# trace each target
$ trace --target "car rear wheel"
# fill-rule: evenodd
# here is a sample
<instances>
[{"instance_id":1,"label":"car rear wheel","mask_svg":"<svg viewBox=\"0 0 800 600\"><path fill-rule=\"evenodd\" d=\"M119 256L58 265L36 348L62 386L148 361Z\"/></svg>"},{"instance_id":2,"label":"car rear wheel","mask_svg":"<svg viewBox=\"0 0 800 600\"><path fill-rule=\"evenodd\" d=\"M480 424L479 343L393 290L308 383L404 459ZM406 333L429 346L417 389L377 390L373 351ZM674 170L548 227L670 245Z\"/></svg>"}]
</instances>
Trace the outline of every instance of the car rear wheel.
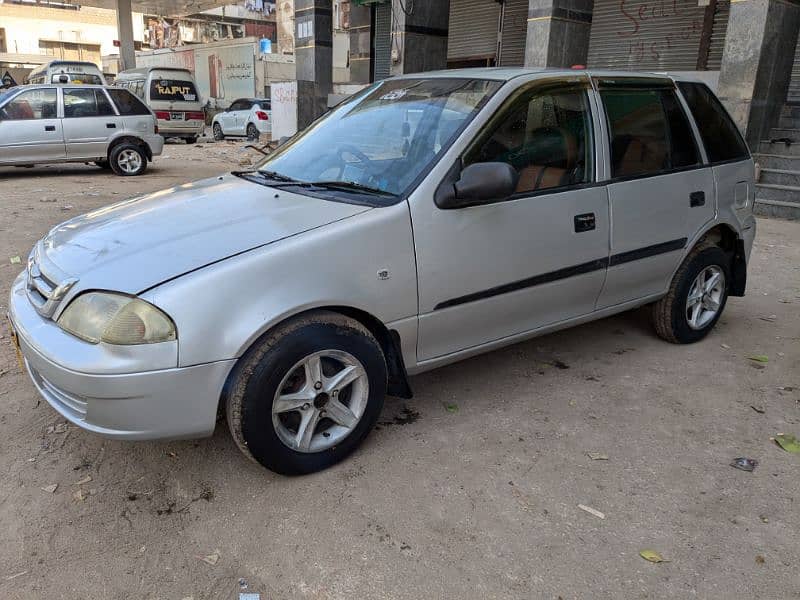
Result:
<instances>
[{"instance_id":1,"label":"car rear wheel","mask_svg":"<svg viewBox=\"0 0 800 600\"><path fill-rule=\"evenodd\" d=\"M719 319L726 304L729 289L731 256L718 247L708 242L703 242L692 250L681 265L674 277L667 295L652 305L652 318L657 334L664 339L673 343L691 343L703 339L711 330Z\"/></svg>"},{"instance_id":2,"label":"car rear wheel","mask_svg":"<svg viewBox=\"0 0 800 600\"><path fill-rule=\"evenodd\" d=\"M192 136L184 138L187 145L191 145L197 143L197 136Z\"/></svg>"},{"instance_id":3,"label":"car rear wheel","mask_svg":"<svg viewBox=\"0 0 800 600\"><path fill-rule=\"evenodd\" d=\"M237 368L226 406L227 421L234 439L245 454L269 469L285 475L307 474L324 469L341 461L360 445L374 426L382 408L387 386L387 367L380 345L368 330L358 322L339 314L320 311L299 318L280 327L270 334L244 357Z\"/></svg>"},{"instance_id":4,"label":"car rear wheel","mask_svg":"<svg viewBox=\"0 0 800 600\"><path fill-rule=\"evenodd\" d=\"M133 143L123 143L114 146L109 155L109 161L111 168L115 174L122 176L134 176L143 174L147 167L147 158L142 147Z\"/></svg>"},{"instance_id":5,"label":"car rear wheel","mask_svg":"<svg viewBox=\"0 0 800 600\"><path fill-rule=\"evenodd\" d=\"M221 125L218 123L214 123L212 128L213 132L213 136L216 141L222 141L225 137Z\"/></svg>"},{"instance_id":6,"label":"car rear wheel","mask_svg":"<svg viewBox=\"0 0 800 600\"><path fill-rule=\"evenodd\" d=\"M253 123L247 125L246 131L247 139L250 141L256 141L260 138L260 133L258 129Z\"/></svg>"}]
</instances>

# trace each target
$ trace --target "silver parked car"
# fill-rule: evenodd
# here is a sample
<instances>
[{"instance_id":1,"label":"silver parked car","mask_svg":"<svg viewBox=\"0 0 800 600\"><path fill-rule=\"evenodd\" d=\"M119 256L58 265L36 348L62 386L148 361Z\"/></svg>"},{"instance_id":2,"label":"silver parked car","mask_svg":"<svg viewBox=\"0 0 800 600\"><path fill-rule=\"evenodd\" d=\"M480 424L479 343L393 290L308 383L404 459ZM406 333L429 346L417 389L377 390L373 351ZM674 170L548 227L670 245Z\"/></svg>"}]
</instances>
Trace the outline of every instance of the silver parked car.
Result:
<instances>
[{"instance_id":1,"label":"silver parked car","mask_svg":"<svg viewBox=\"0 0 800 600\"><path fill-rule=\"evenodd\" d=\"M146 170L148 161L162 152L163 139L158 133L155 117L148 107L125 89L95 85L51 85L45 84L14 87L0 93L0 166L30 166L36 164L60 162L94 162L102 168L109 168L118 175L140 175Z\"/></svg>"},{"instance_id":2,"label":"silver parked car","mask_svg":"<svg viewBox=\"0 0 800 600\"><path fill-rule=\"evenodd\" d=\"M270 469L287 474L309 473L339 462L362 442L379 417L385 394L410 397L408 376L541 334L648 304L658 335L673 343L698 342L716 325L729 296L744 295L747 262L755 234L753 160L735 125L705 84L662 76L607 72L480 69L410 75L382 81L353 96L250 171L240 171L103 208L55 227L37 244L11 292L9 314L21 354L38 391L63 417L92 432L129 440L205 436L214 430L218 410L225 410L232 435L244 453Z\"/></svg>"}]
</instances>

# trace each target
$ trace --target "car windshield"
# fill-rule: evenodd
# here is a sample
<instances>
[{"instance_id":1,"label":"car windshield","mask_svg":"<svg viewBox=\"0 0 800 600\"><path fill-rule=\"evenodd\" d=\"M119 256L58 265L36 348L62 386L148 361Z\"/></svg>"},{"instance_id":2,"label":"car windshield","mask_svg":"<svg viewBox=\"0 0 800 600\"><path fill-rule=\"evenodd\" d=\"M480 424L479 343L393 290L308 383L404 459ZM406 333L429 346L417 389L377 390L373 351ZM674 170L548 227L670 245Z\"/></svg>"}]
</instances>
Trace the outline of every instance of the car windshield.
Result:
<instances>
[{"instance_id":1,"label":"car windshield","mask_svg":"<svg viewBox=\"0 0 800 600\"><path fill-rule=\"evenodd\" d=\"M0 104L2 104L4 100L5 100L11 96L15 91L18 91L16 89L12 87L13 88L4 89L0 89Z\"/></svg>"},{"instance_id":2,"label":"car windshield","mask_svg":"<svg viewBox=\"0 0 800 600\"><path fill-rule=\"evenodd\" d=\"M62 83L61 79L65 74L68 78L68 82L74 84L85 84L102 85L103 82L99 76L95 74L63 72L52 75L52 81L55 83Z\"/></svg>"},{"instance_id":3,"label":"car windshield","mask_svg":"<svg viewBox=\"0 0 800 600\"><path fill-rule=\"evenodd\" d=\"M394 195L402 194L450 143L500 86L502 82L470 79L433 78L390 80L378 83L340 105L265 160L258 168L262 173L307 183L346 184L349 190L373 190Z\"/></svg>"}]
</instances>

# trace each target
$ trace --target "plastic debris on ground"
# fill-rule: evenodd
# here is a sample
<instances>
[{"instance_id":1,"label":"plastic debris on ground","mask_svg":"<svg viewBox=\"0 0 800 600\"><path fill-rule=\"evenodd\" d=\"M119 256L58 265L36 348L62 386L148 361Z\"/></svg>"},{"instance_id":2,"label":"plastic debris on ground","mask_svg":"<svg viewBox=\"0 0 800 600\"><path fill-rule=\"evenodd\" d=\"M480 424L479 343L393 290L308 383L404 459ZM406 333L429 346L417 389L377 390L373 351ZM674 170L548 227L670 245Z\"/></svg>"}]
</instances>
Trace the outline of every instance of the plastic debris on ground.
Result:
<instances>
[{"instance_id":1,"label":"plastic debris on ground","mask_svg":"<svg viewBox=\"0 0 800 600\"><path fill-rule=\"evenodd\" d=\"M591 507L581 504L577 504L578 508L601 519L605 519L605 514Z\"/></svg>"},{"instance_id":2,"label":"plastic debris on ground","mask_svg":"<svg viewBox=\"0 0 800 600\"><path fill-rule=\"evenodd\" d=\"M733 467L744 471L751 472L755 469L758 464L758 460L741 457L739 458L735 458L729 465Z\"/></svg>"},{"instance_id":3,"label":"plastic debris on ground","mask_svg":"<svg viewBox=\"0 0 800 600\"><path fill-rule=\"evenodd\" d=\"M642 558L653 563L670 562L664 558L657 551L651 550L641 550L639 553Z\"/></svg>"}]
</instances>

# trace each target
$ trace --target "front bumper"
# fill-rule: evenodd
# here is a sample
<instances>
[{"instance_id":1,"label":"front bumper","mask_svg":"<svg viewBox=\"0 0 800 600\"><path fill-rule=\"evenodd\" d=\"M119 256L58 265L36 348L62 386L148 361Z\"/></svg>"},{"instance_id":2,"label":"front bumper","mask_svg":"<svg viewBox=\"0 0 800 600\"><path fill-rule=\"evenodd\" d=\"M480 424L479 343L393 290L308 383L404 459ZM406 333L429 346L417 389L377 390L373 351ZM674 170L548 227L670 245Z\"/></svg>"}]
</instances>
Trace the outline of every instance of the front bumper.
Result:
<instances>
[{"instance_id":1,"label":"front bumper","mask_svg":"<svg viewBox=\"0 0 800 600\"><path fill-rule=\"evenodd\" d=\"M77 426L106 437L133 440L190 438L210 435L214 429L219 401L225 381L235 361L223 361L181 368L133 371L137 358L129 354L118 359L101 344L89 344L64 332L53 322L39 315L27 299L24 286L24 277L20 276L15 282L11 293L8 316L16 333L27 370L38 392L58 413ZM82 372L64 365L77 362L92 366L96 372ZM98 364L94 355L102 351L107 364ZM122 368L131 372L118 372Z\"/></svg>"}]
</instances>

